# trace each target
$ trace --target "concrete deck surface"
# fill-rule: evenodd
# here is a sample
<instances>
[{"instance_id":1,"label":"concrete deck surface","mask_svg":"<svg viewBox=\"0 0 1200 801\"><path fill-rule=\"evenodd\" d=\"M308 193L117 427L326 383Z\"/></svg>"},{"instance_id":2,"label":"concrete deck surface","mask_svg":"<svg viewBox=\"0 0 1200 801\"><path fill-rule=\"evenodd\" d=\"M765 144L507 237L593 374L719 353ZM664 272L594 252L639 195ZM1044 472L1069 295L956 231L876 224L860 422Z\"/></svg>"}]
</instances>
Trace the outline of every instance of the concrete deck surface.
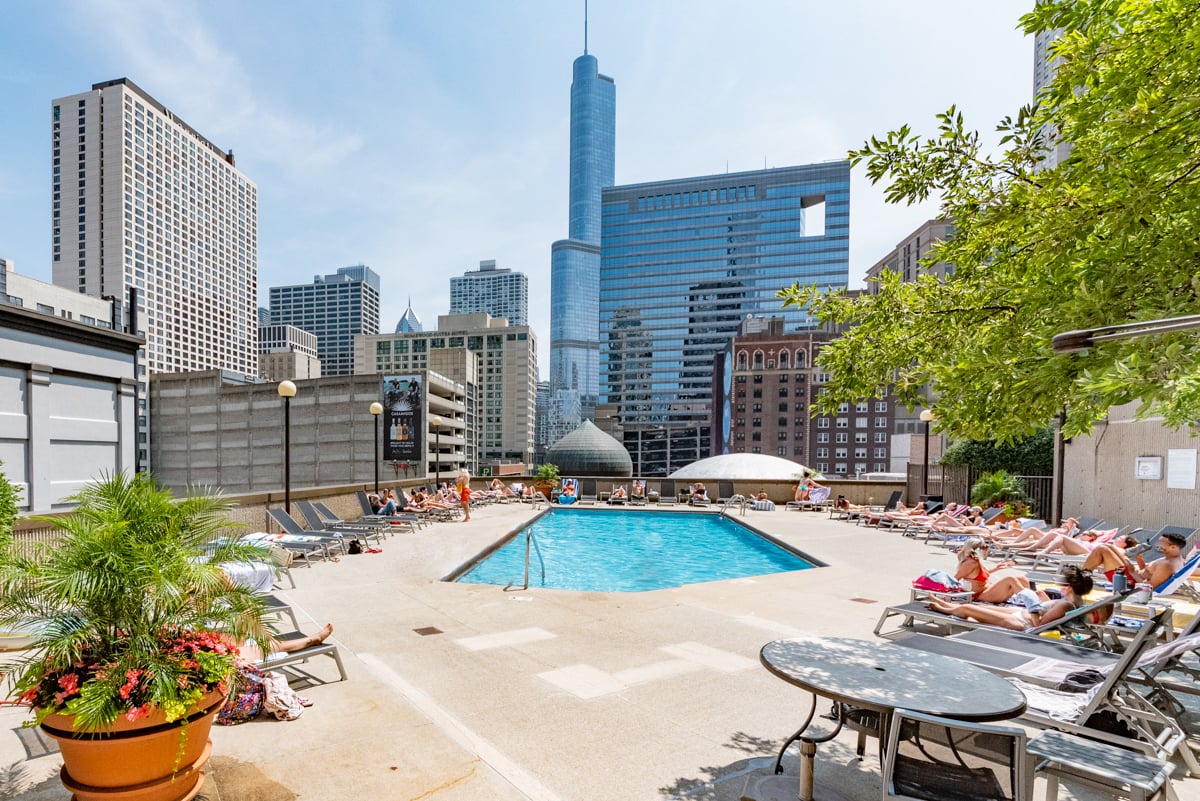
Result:
<instances>
[{"instance_id":1,"label":"concrete deck surface","mask_svg":"<svg viewBox=\"0 0 1200 801\"><path fill-rule=\"evenodd\" d=\"M930 567L951 568L949 552L892 533L829 520L825 513L748 511L744 520L827 563L829 567L643 593L605 594L553 590L503 591L500 587L445 583L438 579L534 514L528 505L503 504L476 509L470 522L444 523L389 538L382 551L293 569L298 587L276 593L294 603L306 631L329 622L351 679L340 683L332 661L318 657L291 683L316 703L294 722L259 721L213 729L214 752L201 798L211 801L264 801L346 799L593 801L736 800L750 775L769 773L774 753L807 712L810 695L773 677L759 665L758 650L770 640L809 632L869 639L883 606L906 599L910 580ZM36 731L20 729L24 710L0 706L0 800L61 801L69 796L57 779L62 760ZM879 767L873 753L856 760L853 732L845 732L818 751L816 781L856 800L880 797ZM1200 801L1200 780L1176 779L1176 790L1183 801ZM794 747L784 765L792 776L798 771ZM1097 798L1073 792L1064 784L1060 798Z\"/></svg>"}]
</instances>

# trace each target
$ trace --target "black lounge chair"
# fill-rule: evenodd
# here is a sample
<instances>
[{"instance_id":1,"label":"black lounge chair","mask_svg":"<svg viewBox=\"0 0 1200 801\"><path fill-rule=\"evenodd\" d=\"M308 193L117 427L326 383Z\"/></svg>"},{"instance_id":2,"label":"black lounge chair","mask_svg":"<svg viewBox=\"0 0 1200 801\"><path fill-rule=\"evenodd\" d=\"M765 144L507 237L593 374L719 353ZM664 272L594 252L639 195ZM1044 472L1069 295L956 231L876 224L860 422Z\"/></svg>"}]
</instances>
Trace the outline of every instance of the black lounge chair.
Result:
<instances>
[{"instance_id":1,"label":"black lounge chair","mask_svg":"<svg viewBox=\"0 0 1200 801\"><path fill-rule=\"evenodd\" d=\"M676 493L676 486L674 480L664 480L660 482L659 505L676 505L678 501Z\"/></svg>"},{"instance_id":2,"label":"black lounge chair","mask_svg":"<svg viewBox=\"0 0 1200 801\"><path fill-rule=\"evenodd\" d=\"M718 480L718 504L724 504L730 502L739 497L735 492L733 481L722 481Z\"/></svg>"},{"instance_id":3,"label":"black lounge chair","mask_svg":"<svg viewBox=\"0 0 1200 801\"><path fill-rule=\"evenodd\" d=\"M316 533L324 533L335 534L341 533L362 534L365 538L374 537L377 543L382 543L383 536L381 524L375 523L349 524L335 518L324 518L312 503L307 501L298 501L297 505L309 526L309 531Z\"/></svg>"}]
</instances>

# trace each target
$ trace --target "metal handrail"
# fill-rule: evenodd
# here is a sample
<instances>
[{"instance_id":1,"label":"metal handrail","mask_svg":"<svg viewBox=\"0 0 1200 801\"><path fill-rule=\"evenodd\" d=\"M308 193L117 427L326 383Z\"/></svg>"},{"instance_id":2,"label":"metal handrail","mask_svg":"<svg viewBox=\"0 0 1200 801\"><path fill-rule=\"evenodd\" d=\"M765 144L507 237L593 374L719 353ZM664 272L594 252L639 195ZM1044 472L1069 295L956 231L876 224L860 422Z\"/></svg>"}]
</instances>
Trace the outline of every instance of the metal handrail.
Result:
<instances>
[{"instance_id":1,"label":"metal handrail","mask_svg":"<svg viewBox=\"0 0 1200 801\"><path fill-rule=\"evenodd\" d=\"M540 551L540 547L537 543L533 536L534 532L532 526L527 533L527 537L524 570L524 583L520 590L527 590L529 586L529 577L530 555L532 550L536 550L541 568L541 580L544 585L545 579L545 568L544 559ZM504 587L504 591L508 591L514 587L511 582Z\"/></svg>"},{"instance_id":2,"label":"metal handrail","mask_svg":"<svg viewBox=\"0 0 1200 801\"><path fill-rule=\"evenodd\" d=\"M734 495L727 499L725 503L720 510L720 515L725 515L728 508L733 505L736 504L740 506L740 516L745 516L748 499L742 495Z\"/></svg>"}]
</instances>

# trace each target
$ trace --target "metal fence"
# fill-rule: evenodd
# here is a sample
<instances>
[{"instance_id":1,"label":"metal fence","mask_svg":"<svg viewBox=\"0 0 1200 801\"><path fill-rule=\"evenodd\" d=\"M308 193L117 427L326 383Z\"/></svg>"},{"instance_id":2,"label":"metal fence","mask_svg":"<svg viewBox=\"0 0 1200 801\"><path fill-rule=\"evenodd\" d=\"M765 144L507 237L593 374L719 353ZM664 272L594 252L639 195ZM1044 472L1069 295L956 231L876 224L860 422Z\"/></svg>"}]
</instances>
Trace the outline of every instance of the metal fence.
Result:
<instances>
[{"instance_id":1,"label":"metal fence","mask_svg":"<svg viewBox=\"0 0 1200 801\"><path fill-rule=\"evenodd\" d=\"M933 464L929 465L928 485L925 481L923 464L909 463L907 473L907 503L913 504L924 494L939 495L946 501L969 502L971 488L985 471L965 465L947 465ZM1031 500L1032 515L1044 518L1052 513L1053 505L1053 490L1054 482L1052 476L1017 476L1023 481L1026 494Z\"/></svg>"}]
</instances>

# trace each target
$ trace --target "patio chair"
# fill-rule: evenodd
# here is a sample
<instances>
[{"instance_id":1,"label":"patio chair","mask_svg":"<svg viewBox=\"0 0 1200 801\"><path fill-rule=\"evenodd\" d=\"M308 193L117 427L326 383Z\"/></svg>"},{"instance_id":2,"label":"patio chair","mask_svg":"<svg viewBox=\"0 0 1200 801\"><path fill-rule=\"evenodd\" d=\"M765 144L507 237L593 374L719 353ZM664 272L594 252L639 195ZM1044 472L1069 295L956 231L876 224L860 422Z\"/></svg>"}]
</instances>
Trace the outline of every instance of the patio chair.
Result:
<instances>
[{"instance_id":1,"label":"patio chair","mask_svg":"<svg viewBox=\"0 0 1200 801\"><path fill-rule=\"evenodd\" d=\"M707 488L705 488L705 492L703 496L696 496L692 495L691 490L688 490L688 505L693 506L701 506L706 507L711 505L711 501L707 494Z\"/></svg>"},{"instance_id":2,"label":"patio chair","mask_svg":"<svg viewBox=\"0 0 1200 801\"><path fill-rule=\"evenodd\" d=\"M267 514L282 530L288 541L297 542L319 542L328 547L335 546L345 552L344 537L340 534L310 532L302 527L284 509L267 509ZM286 541L281 541L281 543L286 545Z\"/></svg>"},{"instance_id":3,"label":"patio chair","mask_svg":"<svg viewBox=\"0 0 1200 801\"><path fill-rule=\"evenodd\" d=\"M899 709L893 713L882 769L883 798L915 801L1032 801L1032 779L1027 772L1025 731L1018 727L955 720Z\"/></svg>"},{"instance_id":4,"label":"patio chair","mask_svg":"<svg viewBox=\"0 0 1200 801\"><path fill-rule=\"evenodd\" d=\"M645 482L641 480L634 479L632 483L632 487L630 491L629 501L629 505L645 505L647 502L647 490Z\"/></svg>"},{"instance_id":5,"label":"patio chair","mask_svg":"<svg viewBox=\"0 0 1200 801\"><path fill-rule=\"evenodd\" d=\"M596 504L597 500L596 480L593 478L585 478L580 480L581 486L579 499L580 503Z\"/></svg>"},{"instance_id":6,"label":"patio chair","mask_svg":"<svg viewBox=\"0 0 1200 801\"><path fill-rule=\"evenodd\" d=\"M607 503L611 505L625 505L629 500L628 494L623 484L614 484L611 491L608 496Z\"/></svg>"},{"instance_id":7,"label":"patio chair","mask_svg":"<svg viewBox=\"0 0 1200 801\"><path fill-rule=\"evenodd\" d=\"M1031 559L1030 570L1037 570L1049 567L1055 567L1061 570L1064 565L1079 565L1086 559L1086 555L1065 554L1060 552L1048 553L1040 553L1028 551L1016 551L1013 558L1018 559ZM1105 531L1106 541L1116 537L1133 537L1139 540L1139 544L1144 544L1149 537L1157 537L1157 533L1149 533L1139 527L1133 526L1117 527L1116 533L1109 537ZM1100 530L1095 526L1084 528L1081 523L1079 533Z\"/></svg>"},{"instance_id":8,"label":"patio chair","mask_svg":"<svg viewBox=\"0 0 1200 801\"><path fill-rule=\"evenodd\" d=\"M345 532L354 535L361 533L365 538L374 537L377 543L382 543L383 536L379 524L371 523L353 524L344 524L339 527L335 526L344 522L334 518L325 520L310 501L298 501L297 505L309 526L311 532L336 534Z\"/></svg>"},{"instance_id":9,"label":"patio chair","mask_svg":"<svg viewBox=\"0 0 1200 801\"><path fill-rule=\"evenodd\" d=\"M676 488L675 480L664 480L660 482L659 505L676 505L677 501Z\"/></svg>"},{"instance_id":10,"label":"patio chair","mask_svg":"<svg viewBox=\"0 0 1200 801\"><path fill-rule=\"evenodd\" d=\"M717 502L722 505L731 501L736 497L740 497L735 493L733 481L726 481L718 480L718 498Z\"/></svg>"}]
</instances>

